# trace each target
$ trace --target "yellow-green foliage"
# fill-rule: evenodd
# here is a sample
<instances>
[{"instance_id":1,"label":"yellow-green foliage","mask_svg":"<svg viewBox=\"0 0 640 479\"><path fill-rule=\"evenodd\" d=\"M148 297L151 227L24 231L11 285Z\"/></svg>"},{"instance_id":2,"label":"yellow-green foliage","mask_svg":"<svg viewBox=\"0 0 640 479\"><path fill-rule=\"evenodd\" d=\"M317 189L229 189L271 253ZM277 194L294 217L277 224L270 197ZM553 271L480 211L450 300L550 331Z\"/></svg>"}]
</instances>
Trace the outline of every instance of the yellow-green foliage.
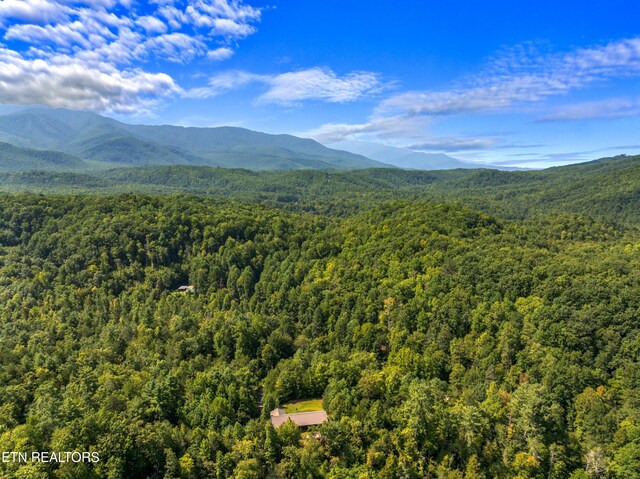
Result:
<instances>
[{"instance_id":1,"label":"yellow-green foliage","mask_svg":"<svg viewBox=\"0 0 640 479\"><path fill-rule=\"evenodd\" d=\"M295 413L306 412L318 411L323 409L323 404L322 399L312 399L310 400L296 401L285 404L281 407L289 414Z\"/></svg>"},{"instance_id":2,"label":"yellow-green foliage","mask_svg":"<svg viewBox=\"0 0 640 479\"><path fill-rule=\"evenodd\" d=\"M527 221L511 221L454 204L402 201L379 204L353 215L318 215L317 211L293 213L262 205L201 197L0 195L0 451L97 451L100 463L0 463L0 477L103 478L352 478L547 478L592 477L638 479L640 442L640 235L636 229L578 214L549 214ZM324 408L331 419L303 435L293 422L274 430L268 413L280 404L290 412ZM179 285L194 285L195 294L173 294Z\"/></svg>"}]
</instances>

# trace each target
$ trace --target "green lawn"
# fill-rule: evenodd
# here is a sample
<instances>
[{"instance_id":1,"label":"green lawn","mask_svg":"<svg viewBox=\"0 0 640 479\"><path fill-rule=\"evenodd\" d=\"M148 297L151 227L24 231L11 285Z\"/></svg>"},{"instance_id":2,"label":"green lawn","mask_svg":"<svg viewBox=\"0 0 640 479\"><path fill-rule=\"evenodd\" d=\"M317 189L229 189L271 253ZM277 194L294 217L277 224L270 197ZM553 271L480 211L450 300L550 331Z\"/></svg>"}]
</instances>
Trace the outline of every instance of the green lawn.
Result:
<instances>
[{"instance_id":1,"label":"green lawn","mask_svg":"<svg viewBox=\"0 0 640 479\"><path fill-rule=\"evenodd\" d=\"M319 411L323 409L322 399L312 399L308 400L296 401L283 405L282 408L288 414L303 412Z\"/></svg>"}]
</instances>

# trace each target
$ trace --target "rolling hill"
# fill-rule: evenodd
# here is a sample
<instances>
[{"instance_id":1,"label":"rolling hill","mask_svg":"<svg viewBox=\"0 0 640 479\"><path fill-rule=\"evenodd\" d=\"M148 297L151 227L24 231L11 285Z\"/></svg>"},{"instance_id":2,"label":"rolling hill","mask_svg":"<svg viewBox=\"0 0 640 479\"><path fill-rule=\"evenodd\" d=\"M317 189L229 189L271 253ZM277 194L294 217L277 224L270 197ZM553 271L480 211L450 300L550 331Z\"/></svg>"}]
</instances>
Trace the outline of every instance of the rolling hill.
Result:
<instances>
[{"instance_id":1,"label":"rolling hill","mask_svg":"<svg viewBox=\"0 0 640 479\"><path fill-rule=\"evenodd\" d=\"M453 170L423 171L392 169L366 169L354 171L328 171L306 170L257 172L244 169L217 168L189 165L174 165L112 168L87 174L52 173L49 180L46 172L6 174L0 176L0 191L82 192L135 192L161 194L194 194L233 198L244 201L261 202L296 211L301 210L335 214L348 214L388 201L422 199L437 201L455 201L509 219L522 219L569 212L584 213L630 224L640 224L640 156L619 156L576 165L559 167L538 171L508 171L460 169Z\"/></svg>"}]
</instances>

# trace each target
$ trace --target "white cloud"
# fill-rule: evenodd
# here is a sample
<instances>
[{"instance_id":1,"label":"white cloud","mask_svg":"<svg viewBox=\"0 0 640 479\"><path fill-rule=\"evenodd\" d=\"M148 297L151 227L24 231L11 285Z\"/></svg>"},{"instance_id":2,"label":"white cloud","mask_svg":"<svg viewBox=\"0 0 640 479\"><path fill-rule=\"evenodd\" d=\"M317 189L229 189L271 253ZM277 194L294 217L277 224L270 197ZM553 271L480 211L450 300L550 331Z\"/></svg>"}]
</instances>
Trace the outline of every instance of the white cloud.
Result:
<instances>
[{"instance_id":1,"label":"white cloud","mask_svg":"<svg viewBox=\"0 0 640 479\"><path fill-rule=\"evenodd\" d=\"M160 97L183 92L168 75L143 71L145 62L152 60L187 63L201 57L219 61L233 57L235 41L255 32L254 24L260 20L262 10L248 5L240 0L189 0L178 2L170 0L40 0L0 0L0 33L9 45L17 45L13 51L5 44L2 56L5 81L0 82L0 101L10 103L37 103L47 105L92 108L104 111L111 110L135 109L139 105L148 105L154 95ZM19 77L21 86L15 82ZM141 83L137 89L134 82Z\"/></svg>"},{"instance_id":2,"label":"white cloud","mask_svg":"<svg viewBox=\"0 0 640 479\"><path fill-rule=\"evenodd\" d=\"M220 47L213 50L207 51L207 58L216 61L220 61L228 59L232 57L235 53L233 49L226 47Z\"/></svg>"},{"instance_id":3,"label":"white cloud","mask_svg":"<svg viewBox=\"0 0 640 479\"><path fill-rule=\"evenodd\" d=\"M245 37L255 32L252 22L259 20L261 15L260 10L247 5L242 5L237 1L217 0L213 0L208 2L202 1L196 1L185 9L185 13L197 27L210 29L210 34L222 36L229 38L240 38Z\"/></svg>"},{"instance_id":4,"label":"white cloud","mask_svg":"<svg viewBox=\"0 0 640 479\"><path fill-rule=\"evenodd\" d=\"M377 93L388 87L380 81L378 74L370 72L353 72L343 76L339 76L328 68L315 67L309 69L270 75L264 74L258 74L242 71L231 71L223 72L214 76L210 79L208 87L194 89L189 92L189 96L200 97L214 96L229 90L240 88L251 83L258 83L266 86L267 90L256 99L257 103L269 104L294 105L306 100L315 100L336 103L352 102L365 96Z\"/></svg>"},{"instance_id":5,"label":"white cloud","mask_svg":"<svg viewBox=\"0 0 640 479\"><path fill-rule=\"evenodd\" d=\"M96 48L78 51L73 55L79 60L85 61L87 64L100 63L108 63L114 65L127 65L138 59L142 59L148 56L147 48L144 35L127 27L123 27L119 29L117 38L113 41Z\"/></svg>"},{"instance_id":6,"label":"white cloud","mask_svg":"<svg viewBox=\"0 0 640 479\"><path fill-rule=\"evenodd\" d=\"M253 26L227 18L216 18L211 21L211 33L214 35L218 35L230 38L240 38L245 37L255 32L255 28Z\"/></svg>"},{"instance_id":7,"label":"white cloud","mask_svg":"<svg viewBox=\"0 0 640 479\"><path fill-rule=\"evenodd\" d=\"M69 9L66 6L55 1L45 0L2 0L0 3L0 25L7 19L26 21L43 24L64 19Z\"/></svg>"},{"instance_id":8,"label":"white cloud","mask_svg":"<svg viewBox=\"0 0 640 479\"><path fill-rule=\"evenodd\" d=\"M84 19L61 24L39 26L41 25L27 24L14 25L7 29L4 39L11 40L19 40L33 44L53 45L57 47L63 47L70 48L75 46L81 49L91 49L105 44L116 39L116 35L110 30L109 26L87 15Z\"/></svg>"},{"instance_id":9,"label":"white cloud","mask_svg":"<svg viewBox=\"0 0 640 479\"><path fill-rule=\"evenodd\" d=\"M137 19L136 23L143 27L147 32L152 34L157 33L161 34L166 33L168 28L166 24L157 18L152 16L142 16Z\"/></svg>"},{"instance_id":10,"label":"white cloud","mask_svg":"<svg viewBox=\"0 0 640 479\"><path fill-rule=\"evenodd\" d=\"M185 54L187 62L196 56L204 56L207 52L216 48L230 48L229 44L221 47L220 43L244 37L256 31L252 24L260 20L261 10L245 5L240 1L212 0L190 0L184 8L179 8L171 2L151 2L148 6L154 9L139 17L134 11L116 7L117 2L110 0L87 2L68 0L5 0L0 3L0 22L13 18L13 24L4 27L6 40L18 40L39 46L48 45L54 48L73 48L77 51L87 51L106 44L119 43L121 36L130 38L132 33L139 35L146 45L144 51L138 49L135 55L120 55L102 60L121 62L141 59L140 54L165 56L169 52L171 61L177 61L181 51ZM174 31L167 34L169 27Z\"/></svg>"},{"instance_id":11,"label":"white cloud","mask_svg":"<svg viewBox=\"0 0 640 479\"><path fill-rule=\"evenodd\" d=\"M304 100L322 100L337 103L352 102L364 96L380 92L383 87L377 74L369 72L353 72L341 77L329 69L313 68L305 70L285 73L269 77L266 81L270 89L258 98L258 102L267 103L292 104Z\"/></svg>"},{"instance_id":12,"label":"white cloud","mask_svg":"<svg viewBox=\"0 0 640 479\"><path fill-rule=\"evenodd\" d=\"M182 24L188 23L188 18L184 11L181 10L172 5L163 5L158 8L158 14L165 18L172 29L176 29L180 28Z\"/></svg>"},{"instance_id":13,"label":"white cloud","mask_svg":"<svg viewBox=\"0 0 640 479\"><path fill-rule=\"evenodd\" d=\"M195 57L202 56L206 50L206 44L198 38L181 33L171 33L153 37L146 41L144 45L147 50L154 52L155 55L160 56L168 61L179 63L186 63L192 61Z\"/></svg>"},{"instance_id":14,"label":"white cloud","mask_svg":"<svg viewBox=\"0 0 640 479\"><path fill-rule=\"evenodd\" d=\"M237 0L197 0L187 10L199 15L202 21L207 17L212 19L221 18L225 18L237 21L247 22L247 20L258 20L261 14L261 10L242 3Z\"/></svg>"},{"instance_id":15,"label":"white cloud","mask_svg":"<svg viewBox=\"0 0 640 479\"><path fill-rule=\"evenodd\" d=\"M0 103L25 104L42 104L54 107L64 107L126 113L138 113L152 104L152 102L167 95L180 93L180 89L169 75L134 70L122 72L106 64L100 65L98 69L87 69L85 63L66 56L53 57L47 61L40 59L25 59L16 53L6 49L0 49Z\"/></svg>"}]
</instances>

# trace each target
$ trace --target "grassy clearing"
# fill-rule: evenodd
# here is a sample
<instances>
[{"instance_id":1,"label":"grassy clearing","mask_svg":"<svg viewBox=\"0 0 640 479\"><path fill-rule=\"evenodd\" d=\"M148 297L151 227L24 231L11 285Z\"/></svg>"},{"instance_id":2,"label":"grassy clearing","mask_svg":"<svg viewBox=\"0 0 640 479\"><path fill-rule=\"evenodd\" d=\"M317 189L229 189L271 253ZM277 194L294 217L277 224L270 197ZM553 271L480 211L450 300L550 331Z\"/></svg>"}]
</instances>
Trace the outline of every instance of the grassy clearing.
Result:
<instances>
[{"instance_id":1,"label":"grassy clearing","mask_svg":"<svg viewBox=\"0 0 640 479\"><path fill-rule=\"evenodd\" d=\"M282 407L288 415L289 414L303 412L319 411L323 409L322 399L313 399L309 400L296 401L283 405Z\"/></svg>"}]
</instances>

